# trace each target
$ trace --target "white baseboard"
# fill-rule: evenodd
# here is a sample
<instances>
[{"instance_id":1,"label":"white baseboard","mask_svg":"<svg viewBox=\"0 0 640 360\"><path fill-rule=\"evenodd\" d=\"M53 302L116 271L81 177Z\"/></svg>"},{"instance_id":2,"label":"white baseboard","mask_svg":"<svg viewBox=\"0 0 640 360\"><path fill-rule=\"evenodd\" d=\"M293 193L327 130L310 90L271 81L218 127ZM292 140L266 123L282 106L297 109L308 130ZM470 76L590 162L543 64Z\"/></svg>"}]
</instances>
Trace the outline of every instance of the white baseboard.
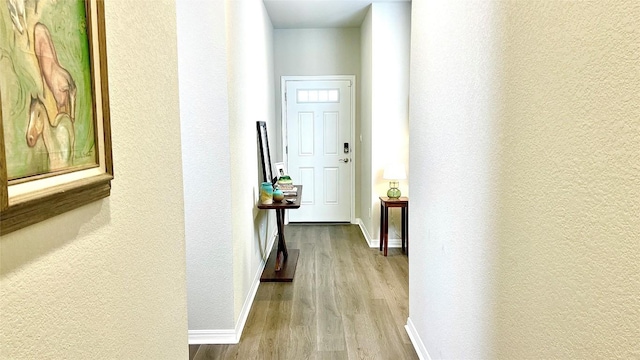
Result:
<instances>
[{"instance_id":1,"label":"white baseboard","mask_svg":"<svg viewBox=\"0 0 640 360\"><path fill-rule=\"evenodd\" d=\"M212 330L188 330L188 344L238 344L239 342L256 294L260 284L260 278L266 264L266 259L263 259L254 277L251 288L246 298L238 320L234 329ZM274 230L270 243L267 247L268 251L266 253L268 258L277 236L277 231Z\"/></svg>"},{"instance_id":2,"label":"white baseboard","mask_svg":"<svg viewBox=\"0 0 640 360\"><path fill-rule=\"evenodd\" d=\"M365 239L370 248L375 246L372 246L372 242L371 237L363 223L363 222L360 218L356 218L356 224L360 226L359 227ZM376 238L376 243L377 245L378 241Z\"/></svg>"},{"instance_id":3,"label":"white baseboard","mask_svg":"<svg viewBox=\"0 0 640 360\"><path fill-rule=\"evenodd\" d=\"M251 288L246 298L244 303L235 329L237 336L237 340L234 344L239 342L245 325L258 289L260 284L260 279L263 271L266 264L266 259L263 259L254 277ZM271 243L267 247L268 251L266 253L268 257L275 242L275 238L277 237L277 233L274 233L272 237Z\"/></svg>"},{"instance_id":4,"label":"white baseboard","mask_svg":"<svg viewBox=\"0 0 640 360\"><path fill-rule=\"evenodd\" d=\"M200 344L237 344L239 341L239 337L234 329L230 329L226 330L188 330L188 341L189 345Z\"/></svg>"},{"instance_id":5,"label":"white baseboard","mask_svg":"<svg viewBox=\"0 0 640 360\"><path fill-rule=\"evenodd\" d=\"M361 219L357 217L356 222L359 226L364 237L368 244L372 248L379 248L379 238L373 238L368 232ZM388 241L388 248L401 248L402 244L401 239L394 239L390 238Z\"/></svg>"},{"instance_id":6,"label":"white baseboard","mask_svg":"<svg viewBox=\"0 0 640 360\"><path fill-rule=\"evenodd\" d=\"M409 337L420 360L432 360L428 353L425 346L417 332L411 319L408 317L405 328Z\"/></svg>"}]
</instances>

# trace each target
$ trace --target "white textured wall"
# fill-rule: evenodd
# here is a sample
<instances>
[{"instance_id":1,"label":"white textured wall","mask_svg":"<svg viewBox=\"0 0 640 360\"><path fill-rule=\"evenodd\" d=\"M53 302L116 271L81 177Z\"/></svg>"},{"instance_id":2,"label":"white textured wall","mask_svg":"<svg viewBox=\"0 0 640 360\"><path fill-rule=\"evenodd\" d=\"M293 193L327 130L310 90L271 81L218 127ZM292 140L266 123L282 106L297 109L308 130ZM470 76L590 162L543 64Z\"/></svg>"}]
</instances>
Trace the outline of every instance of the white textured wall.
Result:
<instances>
[{"instance_id":1,"label":"white textured wall","mask_svg":"<svg viewBox=\"0 0 640 360\"><path fill-rule=\"evenodd\" d=\"M238 319L252 287L259 276L261 262L268 254L267 245L272 242L275 229L275 212L258 210L256 206L258 198L258 188L263 176L258 171L259 154L257 145L256 120L266 121L268 125L268 134L271 148L274 149L275 139L275 117L273 39L273 28L262 1L258 0L230 0L226 2L227 8L229 100L229 131L231 155L231 176L230 180L232 195L231 214L232 220L235 318Z\"/></svg>"},{"instance_id":2,"label":"white textured wall","mask_svg":"<svg viewBox=\"0 0 640 360\"><path fill-rule=\"evenodd\" d=\"M550 1L534 2L505 2L502 7L504 42L502 57L503 81L501 116L500 198L498 204L498 290L496 302L496 353L502 358L640 358L640 22L640 2L633 0L571 2Z\"/></svg>"},{"instance_id":3,"label":"white textured wall","mask_svg":"<svg viewBox=\"0 0 640 360\"><path fill-rule=\"evenodd\" d=\"M176 43L175 6L173 1L135 2L108 0L105 4L115 179L110 197L7 235L0 238L0 359L111 359L134 358L172 359L188 358L184 231Z\"/></svg>"},{"instance_id":4,"label":"white textured wall","mask_svg":"<svg viewBox=\"0 0 640 360\"><path fill-rule=\"evenodd\" d=\"M410 260L410 321L423 351L433 358L630 358L640 355L640 216L640 102L639 33L640 4L634 0L611 2L506 1L489 3L469 2L413 2L412 27L410 150L412 208L410 222L412 253Z\"/></svg>"},{"instance_id":5,"label":"white textured wall","mask_svg":"<svg viewBox=\"0 0 640 360\"><path fill-rule=\"evenodd\" d=\"M360 90L361 94L360 109L360 130L357 134L357 142L359 145L360 161L359 165L360 171L360 179L358 185L360 201L360 212L356 214L361 220L365 229L372 235L373 228L373 216L371 216L372 206L372 98L372 66L373 61L372 50L372 37L373 33L372 26L372 11L370 7L360 29L361 35L361 69ZM360 142L360 135L362 139Z\"/></svg>"},{"instance_id":6,"label":"white textured wall","mask_svg":"<svg viewBox=\"0 0 640 360\"><path fill-rule=\"evenodd\" d=\"M368 107L361 110L363 115L362 123L365 158L362 180L367 183L363 187L361 217L368 233L376 240L379 236L380 203L379 196L385 196L389 187L389 181L382 179L384 169L387 164L397 161L403 163L408 169L409 85L409 71L411 16L411 4L407 2L380 2L372 4L362 27L366 34L363 38L364 46L368 47L366 55L371 58L362 60L363 74L366 67L368 79L362 79L365 86L362 105ZM390 211L390 238L400 238L400 210ZM402 180L399 185L403 196L408 196L408 180ZM372 216L368 218L370 208Z\"/></svg>"},{"instance_id":7,"label":"white textured wall","mask_svg":"<svg viewBox=\"0 0 640 360\"><path fill-rule=\"evenodd\" d=\"M460 1L442 2L414 2L412 9L410 131L410 208L409 317L432 359L487 358L492 348L491 326L493 319L492 302L494 298L492 271L495 248L494 221L496 166L492 160L497 144L495 110L499 105L495 96L499 81L494 58L496 17L493 3Z\"/></svg>"},{"instance_id":8,"label":"white textured wall","mask_svg":"<svg viewBox=\"0 0 640 360\"><path fill-rule=\"evenodd\" d=\"M186 224L189 298L189 328L195 342L233 342L232 338L237 336L249 311L253 294L257 286L262 263L268 254L275 235L275 214L256 209L258 188L262 175L259 171L256 129L256 121L266 121L272 150L272 158L275 163L275 110L273 70L273 29L262 2L258 0L211 2L195 0L180 0L178 4L178 16L180 60L181 102L185 175L185 210Z\"/></svg>"},{"instance_id":9,"label":"white textured wall","mask_svg":"<svg viewBox=\"0 0 640 360\"><path fill-rule=\"evenodd\" d=\"M185 224L187 267L189 330L234 329L233 252L231 214L231 194L229 190L231 175L229 125L225 5L222 1L180 0L176 3L178 37L182 150L184 181Z\"/></svg>"},{"instance_id":10,"label":"white textured wall","mask_svg":"<svg viewBox=\"0 0 640 360\"><path fill-rule=\"evenodd\" d=\"M360 28L326 28L322 29L274 29L275 74L277 79L284 75L359 75L360 65ZM281 85L277 83L278 89Z\"/></svg>"}]
</instances>

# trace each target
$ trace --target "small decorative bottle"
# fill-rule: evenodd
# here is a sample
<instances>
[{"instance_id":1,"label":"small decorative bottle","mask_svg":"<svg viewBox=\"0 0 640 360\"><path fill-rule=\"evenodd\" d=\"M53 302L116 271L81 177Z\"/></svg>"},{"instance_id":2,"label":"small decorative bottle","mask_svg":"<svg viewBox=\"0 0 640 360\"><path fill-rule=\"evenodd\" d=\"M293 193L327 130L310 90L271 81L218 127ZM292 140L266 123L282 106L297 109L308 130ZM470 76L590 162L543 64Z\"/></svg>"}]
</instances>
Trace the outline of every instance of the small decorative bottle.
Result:
<instances>
[{"instance_id":1,"label":"small decorative bottle","mask_svg":"<svg viewBox=\"0 0 640 360\"><path fill-rule=\"evenodd\" d=\"M260 202L263 204L272 204L273 200L273 187L271 183L269 182L264 182L261 184L260 191Z\"/></svg>"},{"instance_id":2,"label":"small decorative bottle","mask_svg":"<svg viewBox=\"0 0 640 360\"><path fill-rule=\"evenodd\" d=\"M282 202L283 199L284 201L284 194L281 189L276 188L273 192L273 200L276 202Z\"/></svg>"}]
</instances>

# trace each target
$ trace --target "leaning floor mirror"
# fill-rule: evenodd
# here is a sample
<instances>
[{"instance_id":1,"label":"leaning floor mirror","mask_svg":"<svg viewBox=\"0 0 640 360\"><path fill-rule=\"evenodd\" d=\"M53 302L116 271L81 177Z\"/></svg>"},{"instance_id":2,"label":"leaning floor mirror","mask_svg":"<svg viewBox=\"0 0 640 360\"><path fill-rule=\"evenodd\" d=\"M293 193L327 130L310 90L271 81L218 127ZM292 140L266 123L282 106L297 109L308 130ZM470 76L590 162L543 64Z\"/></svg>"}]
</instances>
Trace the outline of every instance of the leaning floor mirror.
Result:
<instances>
[{"instance_id":1,"label":"leaning floor mirror","mask_svg":"<svg viewBox=\"0 0 640 360\"><path fill-rule=\"evenodd\" d=\"M267 131L267 127L266 122L262 121L257 121L257 126L258 146L260 151L261 163L262 167L263 181L273 183L274 181L274 177L272 171L268 138Z\"/></svg>"}]
</instances>

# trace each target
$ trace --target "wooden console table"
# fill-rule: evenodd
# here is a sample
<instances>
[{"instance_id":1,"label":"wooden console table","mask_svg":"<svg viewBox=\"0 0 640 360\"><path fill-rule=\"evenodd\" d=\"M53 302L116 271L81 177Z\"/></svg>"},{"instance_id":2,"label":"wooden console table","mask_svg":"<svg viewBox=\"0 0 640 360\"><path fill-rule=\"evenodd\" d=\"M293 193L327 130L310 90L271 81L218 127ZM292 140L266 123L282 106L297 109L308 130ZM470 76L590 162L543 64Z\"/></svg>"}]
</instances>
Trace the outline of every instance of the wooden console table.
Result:
<instances>
[{"instance_id":1,"label":"wooden console table","mask_svg":"<svg viewBox=\"0 0 640 360\"><path fill-rule=\"evenodd\" d=\"M278 238L277 250L271 252L266 264L260 280L262 282L290 282L293 280L299 255L299 249L287 249L284 232L284 228L285 210L290 209L295 209L300 208L301 204L302 189L302 185L295 185L297 188L297 194L288 196L281 202L274 202L271 204L257 204L259 209L269 210L270 209L276 210ZM286 199L296 199L293 203L286 202Z\"/></svg>"},{"instance_id":2,"label":"wooden console table","mask_svg":"<svg viewBox=\"0 0 640 360\"><path fill-rule=\"evenodd\" d=\"M405 240L406 242L406 252L408 256L409 239L408 238L408 203L409 199L406 197L395 198L379 197L381 206L380 219L380 250L383 251L384 256L387 256L388 242L388 209L391 207L400 207L402 212L401 215L401 233L402 251L405 252Z\"/></svg>"}]
</instances>

